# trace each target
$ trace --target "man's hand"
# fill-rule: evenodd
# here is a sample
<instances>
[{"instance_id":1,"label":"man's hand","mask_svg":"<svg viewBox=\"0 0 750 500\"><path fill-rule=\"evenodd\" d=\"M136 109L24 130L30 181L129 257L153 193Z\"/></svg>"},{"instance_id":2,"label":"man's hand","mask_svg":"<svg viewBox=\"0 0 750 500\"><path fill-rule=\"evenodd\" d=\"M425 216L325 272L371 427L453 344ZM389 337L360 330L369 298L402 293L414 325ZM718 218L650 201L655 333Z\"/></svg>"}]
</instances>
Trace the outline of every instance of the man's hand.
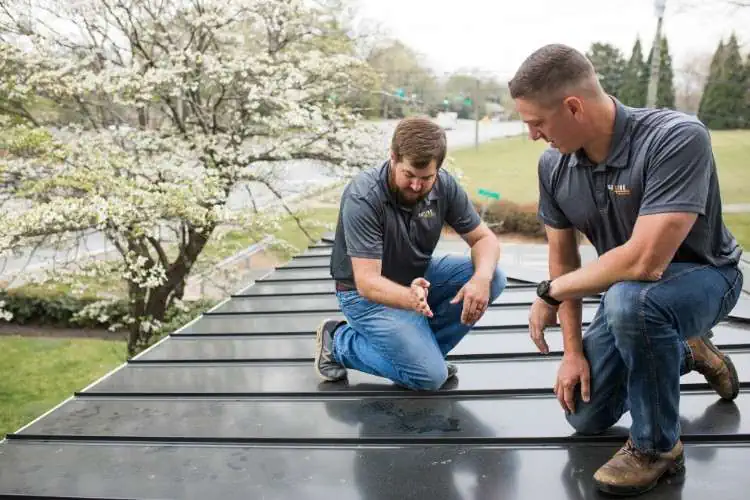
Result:
<instances>
[{"instance_id":1,"label":"man's hand","mask_svg":"<svg viewBox=\"0 0 750 500\"><path fill-rule=\"evenodd\" d=\"M581 397L584 402L588 402L590 398L590 371L589 364L583 353L579 352L564 354L561 364L558 370L557 380L554 389L557 398L564 410L571 413L575 413L575 393L576 386L580 381L581 387Z\"/></svg>"},{"instance_id":2,"label":"man's hand","mask_svg":"<svg viewBox=\"0 0 750 500\"><path fill-rule=\"evenodd\" d=\"M490 288L490 281L474 276L460 289L456 295L449 303L456 304L463 299L463 308L461 318L461 322L466 325L473 324L480 319L488 307Z\"/></svg>"},{"instance_id":3,"label":"man's hand","mask_svg":"<svg viewBox=\"0 0 750 500\"><path fill-rule=\"evenodd\" d=\"M412 293L412 304L411 302L412 309L419 313L431 318L433 314L427 302L428 289L431 284L425 279L420 277L413 280L410 286L410 289Z\"/></svg>"},{"instance_id":4,"label":"man's hand","mask_svg":"<svg viewBox=\"0 0 750 500\"><path fill-rule=\"evenodd\" d=\"M554 326L557 322L557 312L558 308L547 303L538 297L532 305L529 317L529 325L530 335L540 352L547 355L549 352L549 348L544 337L544 329L549 326Z\"/></svg>"}]
</instances>

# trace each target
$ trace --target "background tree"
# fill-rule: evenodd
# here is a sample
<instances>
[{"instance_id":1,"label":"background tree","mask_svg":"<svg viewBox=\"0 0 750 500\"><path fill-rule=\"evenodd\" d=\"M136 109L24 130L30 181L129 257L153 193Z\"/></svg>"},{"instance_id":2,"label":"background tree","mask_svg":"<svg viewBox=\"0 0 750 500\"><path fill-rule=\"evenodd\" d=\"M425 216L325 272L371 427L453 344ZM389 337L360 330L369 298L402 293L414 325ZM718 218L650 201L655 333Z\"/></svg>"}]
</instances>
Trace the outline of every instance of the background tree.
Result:
<instances>
[{"instance_id":1,"label":"background tree","mask_svg":"<svg viewBox=\"0 0 750 500\"><path fill-rule=\"evenodd\" d=\"M659 80L657 86L656 108L666 108L675 109L675 104L674 74L671 55L666 37L662 37L660 51L660 61ZM653 52L653 47L649 53L646 63L648 69L648 73L650 79L650 71Z\"/></svg>"},{"instance_id":2,"label":"background tree","mask_svg":"<svg viewBox=\"0 0 750 500\"><path fill-rule=\"evenodd\" d=\"M748 67L743 63L736 37L733 33L727 42L720 41L711 62L710 71L699 109L699 118L711 128L718 129L746 128L750 122L748 118Z\"/></svg>"},{"instance_id":3,"label":"background tree","mask_svg":"<svg viewBox=\"0 0 750 500\"><path fill-rule=\"evenodd\" d=\"M704 88L708 78L710 65L712 56L711 53L697 53L691 55L682 63L675 76L675 107L679 110L691 114L697 114L698 112Z\"/></svg>"},{"instance_id":4,"label":"background tree","mask_svg":"<svg viewBox=\"0 0 750 500\"><path fill-rule=\"evenodd\" d=\"M330 96L368 87L372 81L366 65L330 40L319 12L300 0L252 0L187 2L179 0L98 0L51 3L41 0L4 1L0 21L0 31L5 34L0 49L0 91L6 112L25 120L26 124L7 123L3 135L7 154L0 165L0 187L16 209L0 213L0 249L6 256L16 249L33 247L41 241L95 231L103 232L119 251L120 260L100 262L88 271L119 274L129 285L128 352L132 354L147 345L168 308L181 302L186 280L199 254L219 226L232 225L262 234L273 228L279 214L227 209L229 195L248 181L259 183L281 198L280 190L272 174L276 161L313 160L346 169L376 161L378 133L361 133L359 116ZM42 128L25 104L36 99L48 100L63 108L75 106L78 123L58 123L55 129ZM174 238L161 239L158 226L172 229ZM86 313L104 316L105 300Z\"/></svg>"},{"instance_id":5,"label":"background tree","mask_svg":"<svg viewBox=\"0 0 750 500\"><path fill-rule=\"evenodd\" d=\"M640 39L636 39L632 49L630 58L624 68L622 79L622 83L619 89L618 97L624 104L635 107L644 107L646 102L648 75L649 71L643 58L642 48Z\"/></svg>"},{"instance_id":6,"label":"background tree","mask_svg":"<svg viewBox=\"0 0 750 500\"><path fill-rule=\"evenodd\" d=\"M622 91L626 68L627 64L620 50L614 46L607 43L595 42L591 46L586 55L591 61L598 75L600 83L606 92L619 98Z\"/></svg>"},{"instance_id":7,"label":"background tree","mask_svg":"<svg viewBox=\"0 0 750 500\"><path fill-rule=\"evenodd\" d=\"M437 82L430 69L426 67L421 60L421 56L401 42L389 40L372 51L367 61L380 77L378 81L371 92L379 104L377 116L388 118L400 118L416 112L424 112L428 108L433 107L437 98Z\"/></svg>"}]
</instances>

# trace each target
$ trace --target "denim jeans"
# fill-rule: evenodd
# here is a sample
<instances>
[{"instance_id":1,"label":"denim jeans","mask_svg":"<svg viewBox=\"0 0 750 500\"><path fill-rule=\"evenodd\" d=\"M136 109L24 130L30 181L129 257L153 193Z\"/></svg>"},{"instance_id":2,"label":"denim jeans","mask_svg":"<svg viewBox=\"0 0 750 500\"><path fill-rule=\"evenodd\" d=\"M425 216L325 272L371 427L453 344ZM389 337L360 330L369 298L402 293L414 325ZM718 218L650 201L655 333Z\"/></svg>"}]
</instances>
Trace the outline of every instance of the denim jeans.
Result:
<instances>
[{"instance_id":1,"label":"denim jeans","mask_svg":"<svg viewBox=\"0 0 750 500\"><path fill-rule=\"evenodd\" d=\"M619 282L607 291L594 318L583 336L583 349L590 365L591 383L591 397L588 403L581 402L580 391L576 391L575 413L567 415L568 422L581 434L597 434L615 424L625 412L630 411L632 422L630 433L636 447L645 451L667 452L676 444L680 434L679 414L680 376L692 370L692 357L686 339L696 336L704 336L735 307L741 292L743 277L738 268L732 266L718 267L686 263L674 263L669 266L658 282Z\"/></svg>"},{"instance_id":2,"label":"denim jeans","mask_svg":"<svg viewBox=\"0 0 750 500\"><path fill-rule=\"evenodd\" d=\"M465 325L460 322L463 303L451 304L451 300L463 285L468 282L474 272L473 264L469 256L445 255L431 260L424 277L431 284L428 293L428 302L434 317L429 318L417 312L385 306L362 297L356 290L337 292L338 301L347 322L338 327L334 335L332 354L335 360L345 367L386 378L406 388L417 390L438 390L447 380L446 356L471 329L471 325ZM494 301L506 287L506 276L498 267L491 283L490 292L490 302Z\"/></svg>"}]
</instances>

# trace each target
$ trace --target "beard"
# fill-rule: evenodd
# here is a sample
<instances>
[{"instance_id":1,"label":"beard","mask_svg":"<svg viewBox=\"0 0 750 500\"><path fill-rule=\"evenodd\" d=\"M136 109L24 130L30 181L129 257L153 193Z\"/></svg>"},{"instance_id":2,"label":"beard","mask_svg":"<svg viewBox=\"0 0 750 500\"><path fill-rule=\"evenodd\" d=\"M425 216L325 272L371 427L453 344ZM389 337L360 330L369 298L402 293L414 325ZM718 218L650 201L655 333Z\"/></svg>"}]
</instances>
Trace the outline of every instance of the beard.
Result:
<instances>
[{"instance_id":1,"label":"beard","mask_svg":"<svg viewBox=\"0 0 750 500\"><path fill-rule=\"evenodd\" d=\"M409 193L412 197L406 197L404 191L398 188L395 182L393 171L389 167L388 176L388 189L395 200L401 205L407 207L413 207L425 199L431 190L427 190L417 196L411 190Z\"/></svg>"}]
</instances>

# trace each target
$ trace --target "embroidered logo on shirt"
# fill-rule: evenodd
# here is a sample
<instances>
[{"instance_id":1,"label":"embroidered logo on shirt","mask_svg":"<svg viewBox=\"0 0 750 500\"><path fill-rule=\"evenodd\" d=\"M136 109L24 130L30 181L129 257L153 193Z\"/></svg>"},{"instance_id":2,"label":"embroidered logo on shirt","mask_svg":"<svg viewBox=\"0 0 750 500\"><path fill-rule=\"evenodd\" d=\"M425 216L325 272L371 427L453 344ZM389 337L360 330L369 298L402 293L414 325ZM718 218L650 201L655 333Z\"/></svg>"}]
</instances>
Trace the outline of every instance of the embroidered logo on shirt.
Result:
<instances>
[{"instance_id":1,"label":"embroidered logo on shirt","mask_svg":"<svg viewBox=\"0 0 750 500\"><path fill-rule=\"evenodd\" d=\"M435 212L432 208L428 208L418 213L418 217L421 218L430 218L435 216Z\"/></svg>"},{"instance_id":2,"label":"embroidered logo on shirt","mask_svg":"<svg viewBox=\"0 0 750 500\"><path fill-rule=\"evenodd\" d=\"M623 184L608 184L608 190L617 196L630 196L631 192L628 186Z\"/></svg>"}]
</instances>

